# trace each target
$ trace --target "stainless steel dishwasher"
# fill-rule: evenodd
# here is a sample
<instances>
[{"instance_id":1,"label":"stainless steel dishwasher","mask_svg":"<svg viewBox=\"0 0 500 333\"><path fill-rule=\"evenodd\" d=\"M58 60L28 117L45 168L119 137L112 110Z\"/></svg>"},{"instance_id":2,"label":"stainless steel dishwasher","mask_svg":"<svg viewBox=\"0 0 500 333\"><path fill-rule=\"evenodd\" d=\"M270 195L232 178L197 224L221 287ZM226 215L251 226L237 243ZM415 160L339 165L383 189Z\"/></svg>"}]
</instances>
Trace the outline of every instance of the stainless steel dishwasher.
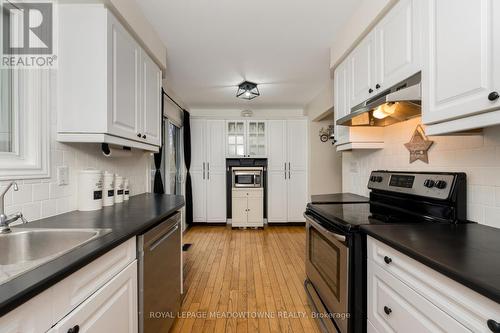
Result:
<instances>
[{"instance_id":1,"label":"stainless steel dishwasher","mask_svg":"<svg viewBox=\"0 0 500 333\"><path fill-rule=\"evenodd\" d=\"M139 287L139 333L167 333L170 329L180 308L181 294L181 241L180 212L177 213L146 233L138 237Z\"/></svg>"}]
</instances>

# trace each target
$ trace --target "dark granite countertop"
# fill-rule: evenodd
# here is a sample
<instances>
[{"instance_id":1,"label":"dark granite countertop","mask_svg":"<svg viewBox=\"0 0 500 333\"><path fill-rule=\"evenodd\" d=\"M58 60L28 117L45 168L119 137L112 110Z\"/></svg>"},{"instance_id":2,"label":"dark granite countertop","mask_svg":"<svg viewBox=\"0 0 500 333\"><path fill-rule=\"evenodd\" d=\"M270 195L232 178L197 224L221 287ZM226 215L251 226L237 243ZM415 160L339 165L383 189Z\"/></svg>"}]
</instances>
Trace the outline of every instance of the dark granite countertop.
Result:
<instances>
[{"instance_id":1,"label":"dark granite countertop","mask_svg":"<svg viewBox=\"0 0 500 333\"><path fill-rule=\"evenodd\" d=\"M335 193L331 194L311 195L311 203L316 204L321 204L342 203L368 203L370 198L351 193Z\"/></svg>"},{"instance_id":2,"label":"dark granite countertop","mask_svg":"<svg viewBox=\"0 0 500 333\"><path fill-rule=\"evenodd\" d=\"M112 249L134 236L138 235L155 226L184 206L184 197L172 195L144 194L132 197L129 201L109 207L104 207L101 211L83 212L75 211L32 222L23 226L31 228L109 228L113 230L102 237L89 242L57 258L0 285L0 317L34 296L48 288Z\"/></svg>"},{"instance_id":3,"label":"dark granite countertop","mask_svg":"<svg viewBox=\"0 0 500 333\"><path fill-rule=\"evenodd\" d=\"M361 227L367 234L383 242L399 251L498 303L500 303L500 229L478 224L444 225L366 225Z\"/></svg>"}]
</instances>

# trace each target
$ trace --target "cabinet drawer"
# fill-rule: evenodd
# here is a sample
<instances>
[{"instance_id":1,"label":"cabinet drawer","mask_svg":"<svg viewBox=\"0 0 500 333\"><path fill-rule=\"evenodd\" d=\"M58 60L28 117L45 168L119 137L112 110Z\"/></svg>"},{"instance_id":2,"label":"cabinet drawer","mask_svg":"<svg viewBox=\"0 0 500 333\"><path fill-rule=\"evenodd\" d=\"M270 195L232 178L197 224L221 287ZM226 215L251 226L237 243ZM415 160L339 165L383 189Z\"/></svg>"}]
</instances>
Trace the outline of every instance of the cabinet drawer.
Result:
<instances>
[{"instance_id":1,"label":"cabinet drawer","mask_svg":"<svg viewBox=\"0 0 500 333\"><path fill-rule=\"evenodd\" d=\"M48 333L66 333L72 328L78 325L80 332L106 332L137 333L138 329L137 302L137 262L135 261L127 267L86 300L52 328Z\"/></svg>"},{"instance_id":2,"label":"cabinet drawer","mask_svg":"<svg viewBox=\"0 0 500 333\"><path fill-rule=\"evenodd\" d=\"M57 322L110 280L128 265L136 259L136 239L134 237L98 258L60 282L53 287L53 300L54 307L53 324Z\"/></svg>"},{"instance_id":3,"label":"cabinet drawer","mask_svg":"<svg viewBox=\"0 0 500 333\"><path fill-rule=\"evenodd\" d=\"M414 333L437 332L471 332L457 321L441 310L372 261L368 259L368 302L367 306L368 318L378 332L395 332Z\"/></svg>"},{"instance_id":4,"label":"cabinet drawer","mask_svg":"<svg viewBox=\"0 0 500 333\"><path fill-rule=\"evenodd\" d=\"M441 274L427 266L368 236L368 244L367 253L368 259L372 261L388 272L389 272L450 316L454 318L471 331L476 332L491 332L486 325L489 318L500 322L500 304L493 301ZM389 262L385 262L386 256Z\"/></svg>"}]
</instances>

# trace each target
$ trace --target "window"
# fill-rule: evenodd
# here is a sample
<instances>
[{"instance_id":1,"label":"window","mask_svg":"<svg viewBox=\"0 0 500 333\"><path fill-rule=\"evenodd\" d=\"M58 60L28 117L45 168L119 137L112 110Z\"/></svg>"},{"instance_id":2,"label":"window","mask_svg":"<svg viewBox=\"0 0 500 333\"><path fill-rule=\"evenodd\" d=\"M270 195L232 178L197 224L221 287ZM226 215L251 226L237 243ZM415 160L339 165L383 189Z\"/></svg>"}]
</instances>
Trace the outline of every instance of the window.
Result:
<instances>
[{"instance_id":1,"label":"window","mask_svg":"<svg viewBox=\"0 0 500 333\"><path fill-rule=\"evenodd\" d=\"M49 104L51 89L51 73L49 69L20 69L0 67L0 180L43 178L49 177ZM3 26L3 22L8 12L0 5L1 15L0 26ZM0 56L3 56L3 46L0 37Z\"/></svg>"}]
</instances>

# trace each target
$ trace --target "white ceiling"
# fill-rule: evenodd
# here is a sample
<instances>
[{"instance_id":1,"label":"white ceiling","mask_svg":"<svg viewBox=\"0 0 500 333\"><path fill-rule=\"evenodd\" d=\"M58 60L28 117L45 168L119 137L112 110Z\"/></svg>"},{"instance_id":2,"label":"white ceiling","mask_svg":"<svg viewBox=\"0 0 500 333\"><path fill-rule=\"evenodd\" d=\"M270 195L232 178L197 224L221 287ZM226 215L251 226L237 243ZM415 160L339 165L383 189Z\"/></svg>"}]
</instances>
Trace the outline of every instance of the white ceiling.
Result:
<instances>
[{"instance_id":1,"label":"white ceiling","mask_svg":"<svg viewBox=\"0 0 500 333\"><path fill-rule=\"evenodd\" d=\"M189 108L289 108L303 107L317 95L329 80L329 49L336 34L361 0L168 0L136 0L148 19L152 23L167 47L167 76L170 87ZM245 80L258 83L261 96L249 102L235 98L237 84Z\"/></svg>"}]
</instances>

